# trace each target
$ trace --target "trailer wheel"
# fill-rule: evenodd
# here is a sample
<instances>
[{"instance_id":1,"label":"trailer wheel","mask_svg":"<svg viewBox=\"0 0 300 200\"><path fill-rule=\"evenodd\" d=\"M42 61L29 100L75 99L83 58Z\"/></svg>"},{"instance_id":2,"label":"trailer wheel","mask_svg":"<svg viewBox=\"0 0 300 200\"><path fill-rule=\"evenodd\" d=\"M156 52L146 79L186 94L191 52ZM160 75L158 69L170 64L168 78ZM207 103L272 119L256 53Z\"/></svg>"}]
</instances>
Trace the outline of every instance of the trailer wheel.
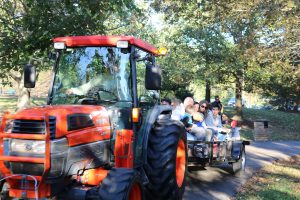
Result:
<instances>
[{"instance_id":1,"label":"trailer wheel","mask_svg":"<svg viewBox=\"0 0 300 200\"><path fill-rule=\"evenodd\" d=\"M144 198L144 191L140 176L137 171L133 169L121 168L113 168L109 173L100 186L98 191L99 199L108 200L143 200Z\"/></svg>"},{"instance_id":2,"label":"trailer wheel","mask_svg":"<svg viewBox=\"0 0 300 200\"><path fill-rule=\"evenodd\" d=\"M238 175L240 175L244 173L245 172L246 158L245 147L243 144L243 148L240 155L240 159L238 161L231 164L232 169L232 173Z\"/></svg>"},{"instance_id":3,"label":"trailer wheel","mask_svg":"<svg viewBox=\"0 0 300 200\"><path fill-rule=\"evenodd\" d=\"M187 167L186 135L185 130L182 125L178 122L169 120L161 120L157 121L149 136L147 155L147 164L145 168L146 173L149 179L149 184L146 185L146 195L147 199L164 199L162 200L171 199L182 199L185 187L185 178Z\"/></svg>"}]
</instances>

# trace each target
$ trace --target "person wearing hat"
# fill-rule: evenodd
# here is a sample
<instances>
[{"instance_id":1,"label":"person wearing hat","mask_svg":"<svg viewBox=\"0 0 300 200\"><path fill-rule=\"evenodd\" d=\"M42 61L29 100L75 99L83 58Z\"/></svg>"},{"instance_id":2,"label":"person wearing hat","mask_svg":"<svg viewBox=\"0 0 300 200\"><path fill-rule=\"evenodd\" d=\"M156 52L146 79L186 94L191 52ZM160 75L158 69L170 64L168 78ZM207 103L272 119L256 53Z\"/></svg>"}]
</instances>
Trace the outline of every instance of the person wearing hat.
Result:
<instances>
[{"instance_id":1,"label":"person wearing hat","mask_svg":"<svg viewBox=\"0 0 300 200\"><path fill-rule=\"evenodd\" d=\"M242 117L235 115L230 119L232 120L231 123L232 139L238 140L240 139L240 135L239 130L241 129L239 125L240 120L241 122L241 118Z\"/></svg>"}]
</instances>

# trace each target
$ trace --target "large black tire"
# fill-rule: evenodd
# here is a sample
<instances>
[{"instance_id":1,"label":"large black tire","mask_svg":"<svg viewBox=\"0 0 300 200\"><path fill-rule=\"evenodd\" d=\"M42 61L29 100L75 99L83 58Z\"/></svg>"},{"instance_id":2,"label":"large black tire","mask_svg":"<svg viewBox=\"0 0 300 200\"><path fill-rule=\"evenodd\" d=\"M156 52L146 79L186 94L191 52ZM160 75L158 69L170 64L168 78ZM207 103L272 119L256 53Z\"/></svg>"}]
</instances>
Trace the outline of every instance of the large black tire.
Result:
<instances>
[{"instance_id":1,"label":"large black tire","mask_svg":"<svg viewBox=\"0 0 300 200\"><path fill-rule=\"evenodd\" d=\"M5 181L1 181L0 184L0 192L1 190L0 195L0 200L8 200L13 199L9 197L9 186L7 182ZM0 178L1 180L1 176Z\"/></svg>"},{"instance_id":2,"label":"large black tire","mask_svg":"<svg viewBox=\"0 0 300 200\"><path fill-rule=\"evenodd\" d=\"M147 163L145 169L147 175L150 183L146 185L146 198L149 200L178 200L182 199L185 187L185 181L187 166L187 156L186 133L183 125L179 122L167 119L165 120L159 120L155 123L153 128L149 136L147 155ZM182 170L178 170L177 163L182 161L185 163L180 165ZM180 174L178 171L184 176L175 176ZM180 151L182 153L179 155ZM181 159L181 161L176 160ZM181 149L178 147L181 146Z\"/></svg>"},{"instance_id":3,"label":"large black tire","mask_svg":"<svg viewBox=\"0 0 300 200\"><path fill-rule=\"evenodd\" d=\"M245 146L243 145L241 152L240 157L238 161L231 164L231 170L232 174L237 175L241 175L245 172L246 160Z\"/></svg>"},{"instance_id":4,"label":"large black tire","mask_svg":"<svg viewBox=\"0 0 300 200\"><path fill-rule=\"evenodd\" d=\"M86 200L144 200L144 188L139 174L136 170L132 169L122 168L113 168L106 177L98 188L94 188L87 192Z\"/></svg>"}]
</instances>

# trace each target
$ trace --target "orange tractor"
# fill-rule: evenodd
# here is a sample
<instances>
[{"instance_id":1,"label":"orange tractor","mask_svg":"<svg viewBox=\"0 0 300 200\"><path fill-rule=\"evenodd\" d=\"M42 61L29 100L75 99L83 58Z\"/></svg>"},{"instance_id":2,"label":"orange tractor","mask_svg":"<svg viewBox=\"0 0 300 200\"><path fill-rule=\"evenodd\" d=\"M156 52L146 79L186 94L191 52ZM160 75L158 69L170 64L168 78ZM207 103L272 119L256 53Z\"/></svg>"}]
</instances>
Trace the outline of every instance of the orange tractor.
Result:
<instances>
[{"instance_id":1,"label":"orange tractor","mask_svg":"<svg viewBox=\"0 0 300 200\"><path fill-rule=\"evenodd\" d=\"M4 113L0 129L0 147L1 199L55 199L90 200L94 199L109 200L172 199L181 199L185 188L185 178L187 158L185 130L181 122L177 122L170 119L171 110L169 106L159 105L159 90L161 86L161 70L155 63L155 58L163 53L146 42L130 36L76 36L72 37L61 37L53 39L55 52L50 54L51 58L55 60L49 93L47 101L47 105L25 109L14 114ZM29 64L24 67L24 86L31 89L35 86L36 68Z\"/></svg>"}]
</instances>

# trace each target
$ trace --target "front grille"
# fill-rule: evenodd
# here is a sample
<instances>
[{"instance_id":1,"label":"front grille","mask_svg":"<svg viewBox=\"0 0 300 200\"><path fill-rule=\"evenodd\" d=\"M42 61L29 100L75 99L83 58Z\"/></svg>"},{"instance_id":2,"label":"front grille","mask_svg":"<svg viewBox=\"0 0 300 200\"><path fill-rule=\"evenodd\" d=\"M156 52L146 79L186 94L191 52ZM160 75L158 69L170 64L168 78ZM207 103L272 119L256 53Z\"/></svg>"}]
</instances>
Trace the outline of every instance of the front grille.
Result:
<instances>
[{"instance_id":1,"label":"front grille","mask_svg":"<svg viewBox=\"0 0 300 200\"><path fill-rule=\"evenodd\" d=\"M46 129L45 122L44 120L24 120L16 119L13 124L12 133L22 133L27 134L25 133L32 134L45 134L46 131L44 130ZM52 116L49 116L49 120L50 138L53 139L54 139L56 134L56 117Z\"/></svg>"},{"instance_id":2,"label":"front grille","mask_svg":"<svg viewBox=\"0 0 300 200\"><path fill-rule=\"evenodd\" d=\"M45 134L45 121L41 120L19 120L15 119L13 124L12 133L24 133L41 134Z\"/></svg>"},{"instance_id":3,"label":"front grille","mask_svg":"<svg viewBox=\"0 0 300 200\"><path fill-rule=\"evenodd\" d=\"M44 170L44 164L29 163L15 162L10 162L11 169L10 167L10 169L13 174L27 174L31 175L40 176L43 174Z\"/></svg>"},{"instance_id":4,"label":"front grille","mask_svg":"<svg viewBox=\"0 0 300 200\"><path fill-rule=\"evenodd\" d=\"M52 116L49 116L49 123L50 135L50 139L55 139L56 133L56 117Z\"/></svg>"}]
</instances>

